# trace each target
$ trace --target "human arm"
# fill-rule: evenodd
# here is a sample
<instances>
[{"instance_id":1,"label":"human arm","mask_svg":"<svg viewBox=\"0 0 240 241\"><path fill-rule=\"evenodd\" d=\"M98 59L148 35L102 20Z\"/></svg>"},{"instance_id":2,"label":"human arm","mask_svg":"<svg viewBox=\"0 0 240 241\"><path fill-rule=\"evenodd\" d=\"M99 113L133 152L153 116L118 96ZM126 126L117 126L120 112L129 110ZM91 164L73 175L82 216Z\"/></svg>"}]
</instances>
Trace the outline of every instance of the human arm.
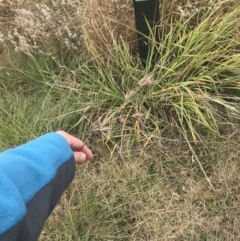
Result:
<instances>
[{"instance_id":1,"label":"human arm","mask_svg":"<svg viewBox=\"0 0 240 241\"><path fill-rule=\"evenodd\" d=\"M92 159L92 152L79 140L62 131L59 132L47 134L18 147L4 152L0 154L0 241L25 241L36 241L46 220L59 200L63 192L71 182L74 176L75 170L75 157L77 163L81 163L86 159Z\"/></svg>"}]
</instances>

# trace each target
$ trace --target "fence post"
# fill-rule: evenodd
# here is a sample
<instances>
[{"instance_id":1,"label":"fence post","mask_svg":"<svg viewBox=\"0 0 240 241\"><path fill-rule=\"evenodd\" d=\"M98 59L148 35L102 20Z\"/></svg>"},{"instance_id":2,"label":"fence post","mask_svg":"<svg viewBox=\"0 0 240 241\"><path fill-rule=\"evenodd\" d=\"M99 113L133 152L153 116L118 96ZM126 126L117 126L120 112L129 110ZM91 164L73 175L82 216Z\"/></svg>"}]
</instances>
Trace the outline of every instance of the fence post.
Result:
<instances>
[{"instance_id":1,"label":"fence post","mask_svg":"<svg viewBox=\"0 0 240 241\"><path fill-rule=\"evenodd\" d=\"M138 32L137 34L138 40L138 46L140 57L142 60L144 65L145 62L148 56L149 45L148 40L146 36L149 36L150 32L150 28L151 30L157 22L159 22L160 18L159 7L159 0L133 0L134 11L135 15L136 28Z\"/></svg>"}]
</instances>

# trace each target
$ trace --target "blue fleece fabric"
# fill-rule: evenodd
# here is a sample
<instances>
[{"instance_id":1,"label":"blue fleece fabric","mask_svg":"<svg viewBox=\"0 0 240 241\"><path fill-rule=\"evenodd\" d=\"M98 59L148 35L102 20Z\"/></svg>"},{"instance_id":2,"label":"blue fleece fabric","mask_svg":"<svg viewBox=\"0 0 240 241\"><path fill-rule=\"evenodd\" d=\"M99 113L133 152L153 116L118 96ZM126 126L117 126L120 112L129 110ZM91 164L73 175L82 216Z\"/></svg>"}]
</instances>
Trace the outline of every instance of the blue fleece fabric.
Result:
<instances>
[{"instance_id":1,"label":"blue fleece fabric","mask_svg":"<svg viewBox=\"0 0 240 241\"><path fill-rule=\"evenodd\" d=\"M49 133L38 138L28 143L4 152L0 154L0 235L4 233L23 219L26 213L26 205L34 196L42 188L52 180L53 180L59 167L71 158L73 157L73 153L67 141L60 135L56 133Z\"/></svg>"}]
</instances>

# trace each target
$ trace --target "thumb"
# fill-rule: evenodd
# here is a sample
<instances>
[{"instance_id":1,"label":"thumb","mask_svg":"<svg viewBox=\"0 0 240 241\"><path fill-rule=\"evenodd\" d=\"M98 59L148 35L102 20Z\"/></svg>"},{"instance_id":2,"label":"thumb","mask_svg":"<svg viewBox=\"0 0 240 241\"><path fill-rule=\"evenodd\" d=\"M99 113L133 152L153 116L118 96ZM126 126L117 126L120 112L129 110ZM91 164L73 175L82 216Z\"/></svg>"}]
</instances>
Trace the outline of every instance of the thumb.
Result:
<instances>
[{"instance_id":1,"label":"thumb","mask_svg":"<svg viewBox=\"0 0 240 241\"><path fill-rule=\"evenodd\" d=\"M86 154L82 152L74 152L74 157L77 164L80 164L86 161L87 157L86 159Z\"/></svg>"}]
</instances>

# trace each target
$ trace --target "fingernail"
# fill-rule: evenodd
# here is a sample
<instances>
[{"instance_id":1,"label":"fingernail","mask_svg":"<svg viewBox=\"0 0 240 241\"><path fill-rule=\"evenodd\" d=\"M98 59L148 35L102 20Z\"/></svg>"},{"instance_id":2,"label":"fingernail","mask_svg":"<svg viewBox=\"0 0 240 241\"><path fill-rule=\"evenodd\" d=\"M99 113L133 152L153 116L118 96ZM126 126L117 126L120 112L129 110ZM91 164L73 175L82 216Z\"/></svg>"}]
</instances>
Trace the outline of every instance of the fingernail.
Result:
<instances>
[{"instance_id":1,"label":"fingernail","mask_svg":"<svg viewBox=\"0 0 240 241\"><path fill-rule=\"evenodd\" d=\"M83 162L86 160L86 156L83 152L80 157L80 161Z\"/></svg>"}]
</instances>

